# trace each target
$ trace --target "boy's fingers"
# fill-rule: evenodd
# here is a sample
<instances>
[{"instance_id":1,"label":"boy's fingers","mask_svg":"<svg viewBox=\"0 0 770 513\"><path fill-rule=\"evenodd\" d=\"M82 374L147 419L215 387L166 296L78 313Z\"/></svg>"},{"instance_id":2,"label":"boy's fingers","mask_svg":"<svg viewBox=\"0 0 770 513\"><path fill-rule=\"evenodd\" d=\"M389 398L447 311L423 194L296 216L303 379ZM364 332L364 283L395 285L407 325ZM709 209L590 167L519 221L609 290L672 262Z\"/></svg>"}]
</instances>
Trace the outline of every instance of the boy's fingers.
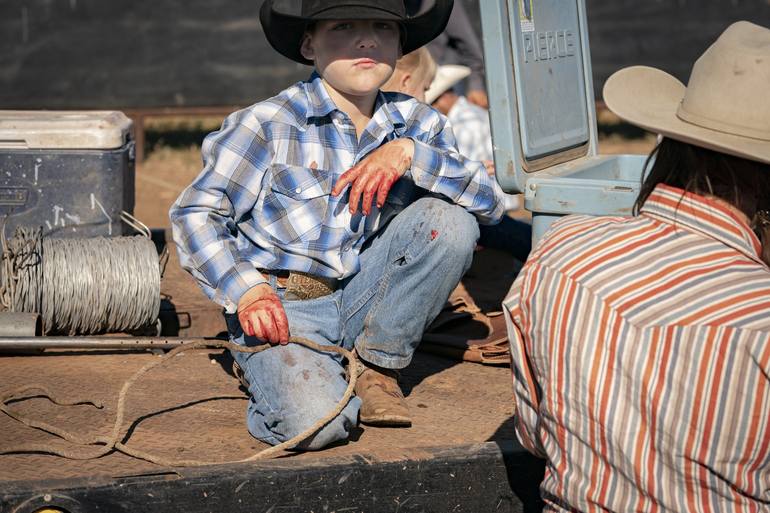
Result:
<instances>
[{"instance_id":1,"label":"boy's fingers","mask_svg":"<svg viewBox=\"0 0 770 513\"><path fill-rule=\"evenodd\" d=\"M377 199L377 204L380 209L385 202L388 194L393 185L398 177L395 175L390 175L383 179L380 183L378 188Z\"/></svg>"},{"instance_id":2,"label":"boy's fingers","mask_svg":"<svg viewBox=\"0 0 770 513\"><path fill-rule=\"evenodd\" d=\"M274 334L275 328L273 324L272 317L267 311L261 311L257 313L260 327L261 335L259 338L271 344L274 344Z\"/></svg>"},{"instance_id":3,"label":"boy's fingers","mask_svg":"<svg viewBox=\"0 0 770 513\"><path fill-rule=\"evenodd\" d=\"M349 195L349 205L351 214L355 214L358 210L361 196L365 187L371 176L370 173L363 172L356 177L352 183Z\"/></svg>"},{"instance_id":4,"label":"boy's fingers","mask_svg":"<svg viewBox=\"0 0 770 513\"><path fill-rule=\"evenodd\" d=\"M246 322L248 326L248 332L244 332L253 337L260 338L262 336L260 323L258 318L256 314L250 311L246 316L247 317Z\"/></svg>"},{"instance_id":5,"label":"boy's fingers","mask_svg":"<svg viewBox=\"0 0 770 513\"><path fill-rule=\"evenodd\" d=\"M289 325L287 317L285 311L282 307L276 307L273 312L273 317L277 330L277 341L282 345L288 344L289 338Z\"/></svg>"},{"instance_id":6,"label":"boy's fingers","mask_svg":"<svg viewBox=\"0 0 770 513\"><path fill-rule=\"evenodd\" d=\"M332 190L332 195L336 196L340 195L345 188L351 183L353 182L360 172L360 168L357 166L355 166L342 174L336 183Z\"/></svg>"},{"instance_id":7,"label":"boy's fingers","mask_svg":"<svg viewBox=\"0 0 770 513\"><path fill-rule=\"evenodd\" d=\"M258 302L256 303L263 303L261 307L252 307L238 313L238 317L243 331L245 335L254 337L272 344L284 344L288 343L289 337L289 326L287 317L280 301Z\"/></svg>"},{"instance_id":8,"label":"boy's fingers","mask_svg":"<svg viewBox=\"0 0 770 513\"><path fill-rule=\"evenodd\" d=\"M376 173L365 183L361 208L363 213L368 216L371 213L373 200L376 193L383 179L382 174Z\"/></svg>"},{"instance_id":9,"label":"boy's fingers","mask_svg":"<svg viewBox=\"0 0 770 513\"><path fill-rule=\"evenodd\" d=\"M247 336L254 336L254 331L250 320L249 320L247 315L239 315L239 320L243 333Z\"/></svg>"},{"instance_id":10,"label":"boy's fingers","mask_svg":"<svg viewBox=\"0 0 770 513\"><path fill-rule=\"evenodd\" d=\"M254 329L251 322L250 315L250 309L245 311L238 311L237 314L240 325L243 332L246 336L254 336Z\"/></svg>"},{"instance_id":11,"label":"boy's fingers","mask_svg":"<svg viewBox=\"0 0 770 513\"><path fill-rule=\"evenodd\" d=\"M273 308L265 312L265 323L267 327L268 331L267 336L268 342L272 344L278 344L280 341L279 333L273 313Z\"/></svg>"},{"instance_id":12,"label":"boy's fingers","mask_svg":"<svg viewBox=\"0 0 770 513\"><path fill-rule=\"evenodd\" d=\"M265 327L261 319L258 314L253 314L251 320L254 333L254 337L255 337L261 340L265 340Z\"/></svg>"}]
</instances>

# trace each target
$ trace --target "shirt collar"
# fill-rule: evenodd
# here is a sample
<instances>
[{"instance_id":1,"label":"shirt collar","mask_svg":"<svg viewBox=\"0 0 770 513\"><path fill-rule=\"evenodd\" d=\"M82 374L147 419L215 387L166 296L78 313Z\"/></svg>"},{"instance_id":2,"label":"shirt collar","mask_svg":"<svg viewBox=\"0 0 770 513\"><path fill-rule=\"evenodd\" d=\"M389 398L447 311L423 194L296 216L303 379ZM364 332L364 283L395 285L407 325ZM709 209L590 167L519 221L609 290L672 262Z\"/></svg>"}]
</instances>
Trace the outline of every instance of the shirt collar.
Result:
<instances>
[{"instance_id":1,"label":"shirt collar","mask_svg":"<svg viewBox=\"0 0 770 513\"><path fill-rule=\"evenodd\" d=\"M373 119L381 109L384 116L383 121L389 123L389 129L398 131L400 129L406 126L405 120L397 106L396 102L391 99L385 92L379 91L375 102Z\"/></svg>"},{"instance_id":2,"label":"shirt collar","mask_svg":"<svg viewBox=\"0 0 770 513\"><path fill-rule=\"evenodd\" d=\"M307 98L307 110L305 123L312 118L320 118L325 117L334 112L339 110L323 84L321 77L315 70L306 83L305 89ZM406 126L403 116L396 106L394 102L389 100L385 93L379 90L374 106L372 119L377 118L378 123L386 123L381 127L389 131L398 130Z\"/></svg>"},{"instance_id":3,"label":"shirt collar","mask_svg":"<svg viewBox=\"0 0 770 513\"><path fill-rule=\"evenodd\" d=\"M640 213L710 237L737 250L758 263L763 263L760 257L762 249L760 241L748 225L727 207L712 199L685 191L681 189L663 184L658 184L645 202L641 209Z\"/></svg>"},{"instance_id":4,"label":"shirt collar","mask_svg":"<svg viewBox=\"0 0 770 513\"><path fill-rule=\"evenodd\" d=\"M314 71L306 83L305 89L307 97L307 114L306 119L317 118L324 117L337 110L337 106L327 92L325 87L319 74Z\"/></svg>"}]
</instances>

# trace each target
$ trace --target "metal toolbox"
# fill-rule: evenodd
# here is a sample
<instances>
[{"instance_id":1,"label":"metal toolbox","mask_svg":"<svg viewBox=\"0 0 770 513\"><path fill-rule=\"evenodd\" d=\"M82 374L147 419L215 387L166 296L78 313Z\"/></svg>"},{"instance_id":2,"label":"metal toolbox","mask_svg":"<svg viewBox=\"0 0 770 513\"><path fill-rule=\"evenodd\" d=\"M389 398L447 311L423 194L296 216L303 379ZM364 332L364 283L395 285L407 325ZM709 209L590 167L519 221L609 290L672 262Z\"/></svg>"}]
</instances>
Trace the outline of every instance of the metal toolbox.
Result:
<instances>
[{"instance_id":1,"label":"metal toolbox","mask_svg":"<svg viewBox=\"0 0 770 513\"><path fill-rule=\"evenodd\" d=\"M12 236L16 226L42 226L46 235L61 237L119 236L130 231L121 221L121 214L124 210L132 215L134 206L134 144L130 135L131 121L122 112L98 111L85 112L65 111L0 111L0 215L5 220L4 228L6 237Z\"/></svg>"},{"instance_id":2,"label":"metal toolbox","mask_svg":"<svg viewBox=\"0 0 770 513\"><path fill-rule=\"evenodd\" d=\"M481 16L496 170L498 181L506 192L524 192L525 207L533 213L533 243L539 240L554 220L563 215L576 213L595 215L630 215L637 195L646 157L641 155L621 155L603 156L597 154L597 131L586 13L584 0L489 0L481 3Z\"/></svg>"}]
</instances>

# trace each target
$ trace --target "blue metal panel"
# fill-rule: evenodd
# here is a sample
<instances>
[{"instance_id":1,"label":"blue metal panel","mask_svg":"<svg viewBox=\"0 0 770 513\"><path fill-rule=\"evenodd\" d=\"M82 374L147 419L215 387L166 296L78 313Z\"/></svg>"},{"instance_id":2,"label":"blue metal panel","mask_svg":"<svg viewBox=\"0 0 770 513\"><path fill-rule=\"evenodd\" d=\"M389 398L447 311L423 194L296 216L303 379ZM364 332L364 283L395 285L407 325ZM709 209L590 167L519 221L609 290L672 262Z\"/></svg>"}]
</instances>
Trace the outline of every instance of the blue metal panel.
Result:
<instances>
[{"instance_id":1,"label":"blue metal panel","mask_svg":"<svg viewBox=\"0 0 770 513\"><path fill-rule=\"evenodd\" d=\"M584 78L578 0L523 0L509 10L509 25L511 29L519 129L524 160L533 160L587 143L589 138L588 111Z\"/></svg>"},{"instance_id":2,"label":"blue metal panel","mask_svg":"<svg viewBox=\"0 0 770 513\"><path fill-rule=\"evenodd\" d=\"M564 215L557 215L534 213L532 219L532 247L534 248L536 244L550 228L552 224L562 217Z\"/></svg>"},{"instance_id":3,"label":"blue metal panel","mask_svg":"<svg viewBox=\"0 0 770 513\"><path fill-rule=\"evenodd\" d=\"M647 157L642 155L615 155L586 158L559 167L565 174L554 176L533 177L528 180L525 192L525 208L533 213L533 246L559 217L570 214L630 216L639 192L641 183L640 177Z\"/></svg>"},{"instance_id":4,"label":"blue metal panel","mask_svg":"<svg viewBox=\"0 0 770 513\"><path fill-rule=\"evenodd\" d=\"M513 74L513 63L510 43L511 37L508 21L509 2L505 0L484 0L480 5L487 84L496 174L501 187L507 192L519 193L524 190L526 183L526 175L521 172L517 103L515 96L515 80Z\"/></svg>"},{"instance_id":5,"label":"blue metal panel","mask_svg":"<svg viewBox=\"0 0 770 513\"><path fill-rule=\"evenodd\" d=\"M537 241L556 218L569 214L610 215L630 215L638 192L645 158L638 155L596 156L597 136L585 0L488 0L480 3L497 180L506 192L525 192L525 207L533 213L533 242Z\"/></svg>"},{"instance_id":6,"label":"blue metal panel","mask_svg":"<svg viewBox=\"0 0 770 513\"><path fill-rule=\"evenodd\" d=\"M599 156L578 160L570 166L572 172L556 176L534 177L528 180L525 195L525 207L532 212L556 214L623 215L631 215L632 207L639 192L641 171L646 157L639 155L621 155L619 156Z\"/></svg>"},{"instance_id":7,"label":"blue metal panel","mask_svg":"<svg viewBox=\"0 0 770 513\"><path fill-rule=\"evenodd\" d=\"M544 156L555 163L577 157L594 155L596 150L596 131L590 59L585 20L584 0L492 0L480 4L492 128L498 180L507 192L522 192L533 168L543 168L542 172L551 174L552 168L532 165ZM561 156L579 145L585 145L584 151L570 157Z\"/></svg>"}]
</instances>

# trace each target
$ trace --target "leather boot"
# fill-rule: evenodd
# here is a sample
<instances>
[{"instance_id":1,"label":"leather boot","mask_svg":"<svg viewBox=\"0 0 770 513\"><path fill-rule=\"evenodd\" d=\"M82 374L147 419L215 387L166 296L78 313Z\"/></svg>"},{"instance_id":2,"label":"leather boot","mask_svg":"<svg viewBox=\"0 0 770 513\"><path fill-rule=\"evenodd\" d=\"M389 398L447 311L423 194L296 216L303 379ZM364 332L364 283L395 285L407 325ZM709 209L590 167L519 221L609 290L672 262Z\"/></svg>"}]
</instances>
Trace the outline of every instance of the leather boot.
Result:
<instances>
[{"instance_id":1,"label":"leather boot","mask_svg":"<svg viewBox=\"0 0 770 513\"><path fill-rule=\"evenodd\" d=\"M360 360L362 371L358 378L355 389L355 394L361 399L362 403L360 410L360 421L364 424L376 426L395 427L409 427L412 423L408 407L397 381L399 371L382 368Z\"/></svg>"}]
</instances>

